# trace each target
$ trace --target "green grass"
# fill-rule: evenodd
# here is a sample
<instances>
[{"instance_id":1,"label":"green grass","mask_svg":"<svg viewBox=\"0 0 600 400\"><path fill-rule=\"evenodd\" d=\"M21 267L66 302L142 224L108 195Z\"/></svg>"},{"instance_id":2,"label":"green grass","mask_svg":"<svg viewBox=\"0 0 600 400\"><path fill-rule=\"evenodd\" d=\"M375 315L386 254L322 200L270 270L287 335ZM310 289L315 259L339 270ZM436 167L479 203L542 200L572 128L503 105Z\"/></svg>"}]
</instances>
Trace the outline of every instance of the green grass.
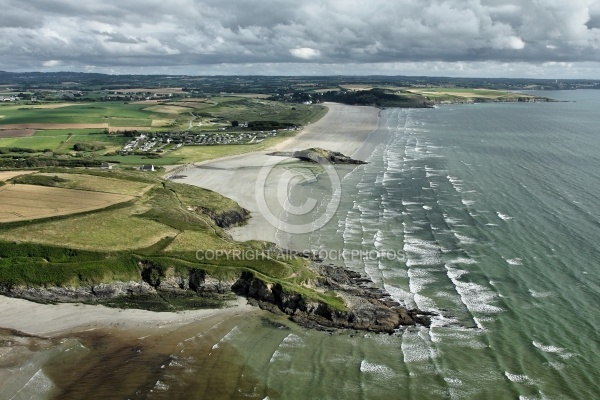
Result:
<instances>
[{"instance_id":1,"label":"green grass","mask_svg":"<svg viewBox=\"0 0 600 400\"><path fill-rule=\"evenodd\" d=\"M97 103L70 105L66 107L48 109L38 108L34 106L22 106L7 108L2 108L1 112L4 117L0 120L0 124L50 123L63 124L108 123L114 126L146 126L146 121L148 127L153 118L159 118L159 115L143 110L148 105L136 104L126 104L122 102L105 102L101 103Z\"/></svg>"},{"instance_id":2,"label":"green grass","mask_svg":"<svg viewBox=\"0 0 600 400\"><path fill-rule=\"evenodd\" d=\"M19 244L7 242L0 242L0 282L10 285L28 285L41 286L54 285L58 286L66 285L94 284L116 280L136 280L139 273L135 257L125 254L98 253L61 247L27 243Z\"/></svg>"},{"instance_id":3,"label":"green grass","mask_svg":"<svg viewBox=\"0 0 600 400\"><path fill-rule=\"evenodd\" d=\"M124 165L139 166L146 164L152 164L156 166L172 165L184 163L183 157L176 156L174 152L159 158L148 158L147 156L135 155L119 156L121 155L109 156L100 156L96 159L103 161L117 163Z\"/></svg>"},{"instance_id":4,"label":"green grass","mask_svg":"<svg viewBox=\"0 0 600 400\"><path fill-rule=\"evenodd\" d=\"M28 179L43 178L42 184L68 184L72 179L69 175L80 177L85 182L108 178L134 184L153 183L156 187L133 202L113 209L73 216L59 217L37 223L29 221L25 224L0 224L0 282L10 285L57 286L93 285L118 280L122 281L139 280L142 272L140 261L153 263L161 276L173 275L187 276L191 270L200 270L216 279L234 281L245 271L268 283L279 284L287 291L301 294L310 300L324 301L336 309L344 309L343 302L333 293L321 293L305 287L306 282L315 278L317 273L307 268L307 261L297 257L284 256L268 252L272 245L258 241L236 243L213 221L212 216L240 208L236 203L214 192L188 185L162 181L150 175L125 171L113 172L94 170L72 170L53 168ZM200 298L189 293L160 292L158 297L127 297L109 302L112 307L136 307L161 311L220 306L222 298ZM203 257L219 249L265 255L261 257L237 259L231 256ZM58 174L69 182L55 180L52 174Z\"/></svg>"},{"instance_id":5,"label":"green grass","mask_svg":"<svg viewBox=\"0 0 600 400\"><path fill-rule=\"evenodd\" d=\"M241 121L268 121L287 122L299 125L304 125L317 120L324 116L327 111L323 106L283 103L259 99L240 98L232 97L211 98L219 104L206 108L201 111L217 116L221 116L228 121L236 120Z\"/></svg>"},{"instance_id":6,"label":"green grass","mask_svg":"<svg viewBox=\"0 0 600 400\"><path fill-rule=\"evenodd\" d=\"M49 130L39 131L30 137L6 138L0 138L0 147L19 147L40 150L48 149L54 151L62 150L60 151L72 150L72 146L78 142L100 142L117 146L121 146L128 142L128 138L122 136L98 134L98 130L72 130Z\"/></svg>"}]
</instances>

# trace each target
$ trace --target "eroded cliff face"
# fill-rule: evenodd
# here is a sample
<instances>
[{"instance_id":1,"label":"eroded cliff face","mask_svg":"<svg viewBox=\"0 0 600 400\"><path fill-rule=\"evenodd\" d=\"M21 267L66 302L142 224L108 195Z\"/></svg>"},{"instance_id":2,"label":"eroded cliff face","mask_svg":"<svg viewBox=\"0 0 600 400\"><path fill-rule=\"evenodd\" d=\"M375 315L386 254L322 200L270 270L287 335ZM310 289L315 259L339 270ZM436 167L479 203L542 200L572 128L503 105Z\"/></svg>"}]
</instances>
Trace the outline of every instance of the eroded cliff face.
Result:
<instances>
[{"instance_id":1,"label":"eroded cliff face","mask_svg":"<svg viewBox=\"0 0 600 400\"><path fill-rule=\"evenodd\" d=\"M358 274L339 267L327 266L318 266L321 277L314 283L315 289L334 290L343 299L347 309L343 310L337 309L324 302L308 300L302 295L285 289L279 284L267 284L249 272L244 273L231 288L237 294L248 298L250 302L272 312L286 314L295 322L308 328L319 329L337 328L392 333L401 326L421 324L426 326L430 326L430 314L419 310L408 310L396 303L382 290L371 286L369 281Z\"/></svg>"},{"instance_id":2,"label":"eroded cliff face","mask_svg":"<svg viewBox=\"0 0 600 400\"><path fill-rule=\"evenodd\" d=\"M270 312L287 315L293 321L307 328L323 330L342 329L362 330L381 333L392 333L402 326L421 325L429 326L431 313L423 312L419 310L408 310L390 298L386 292L373 286L369 280L354 272L338 267L313 264L320 276L311 285L311 289L322 292L334 291L344 302L345 310L322 301L314 300L276 283L268 283L248 271L242 273L236 280L222 280L209 276L203 269L191 269L184 273L177 273L174 268L163 269L147 261L139 262L140 272L140 281L104 283L90 286L68 287L54 287L0 286L0 294L46 303L69 302L101 303L114 299L146 299L149 303L153 297L164 297L165 293L176 293L206 298L236 294L247 298L250 303Z\"/></svg>"},{"instance_id":3,"label":"eroded cliff face","mask_svg":"<svg viewBox=\"0 0 600 400\"><path fill-rule=\"evenodd\" d=\"M140 281L102 283L97 285L85 286L51 286L45 287L18 285L16 286L0 285L0 294L11 297L21 298L37 302L47 303L76 302L95 303L105 300L123 296L129 296L147 294L155 294L156 290L141 279Z\"/></svg>"},{"instance_id":4,"label":"eroded cliff face","mask_svg":"<svg viewBox=\"0 0 600 400\"><path fill-rule=\"evenodd\" d=\"M202 213L206 214L214 221L216 225L224 229L227 229L235 226L244 225L250 217L250 212L243 208L238 206L238 207L222 212L216 213L211 210L203 208L198 208Z\"/></svg>"}]
</instances>

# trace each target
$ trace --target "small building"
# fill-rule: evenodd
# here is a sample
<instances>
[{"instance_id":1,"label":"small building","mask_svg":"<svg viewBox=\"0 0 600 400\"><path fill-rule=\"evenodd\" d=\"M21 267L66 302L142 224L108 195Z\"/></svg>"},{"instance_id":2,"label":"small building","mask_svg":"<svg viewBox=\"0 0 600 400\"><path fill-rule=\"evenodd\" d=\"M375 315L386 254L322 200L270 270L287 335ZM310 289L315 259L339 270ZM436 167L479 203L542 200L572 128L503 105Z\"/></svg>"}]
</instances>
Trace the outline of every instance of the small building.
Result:
<instances>
[{"instance_id":1,"label":"small building","mask_svg":"<svg viewBox=\"0 0 600 400\"><path fill-rule=\"evenodd\" d=\"M141 171L150 172L154 172L155 170L155 166L153 165L143 165L140 169Z\"/></svg>"},{"instance_id":2,"label":"small building","mask_svg":"<svg viewBox=\"0 0 600 400\"><path fill-rule=\"evenodd\" d=\"M113 164L106 162L102 162L101 167L101 169L105 169L112 170L113 168Z\"/></svg>"}]
</instances>

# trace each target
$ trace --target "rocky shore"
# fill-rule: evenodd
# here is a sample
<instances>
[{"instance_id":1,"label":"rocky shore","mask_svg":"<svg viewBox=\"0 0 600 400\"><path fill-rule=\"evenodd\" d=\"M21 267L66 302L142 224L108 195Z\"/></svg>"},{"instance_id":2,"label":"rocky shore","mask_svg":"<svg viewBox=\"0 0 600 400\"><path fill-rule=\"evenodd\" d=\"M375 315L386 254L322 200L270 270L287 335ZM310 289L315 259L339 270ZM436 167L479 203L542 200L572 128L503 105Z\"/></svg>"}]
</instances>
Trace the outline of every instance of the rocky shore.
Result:
<instances>
[{"instance_id":1,"label":"rocky shore","mask_svg":"<svg viewBox=\"0 0 600 400\"><path fill-rule=\"evenodd\" d=\"M408 310L392 299L384 290L374 287L369 279L363 277L359 274L344 268L329 265L316 267L321 276L312 284L316 288L325 291L332 290L343 299L347 309L340 310L322 302L308 300L299 294L287 291L279 284L272 285L266 284L249 273L244 273L232 287L232 291L249 299L249 303L271 312L288 315L291 320L307 328L321 330L345 329L360 330L382 333L392 333L401 327L419 325L430 326L432 313L416 309Z\"/></svg>"},{"instance_id":2,"label":"rocky shore","mask_svg":"<svg viewBox=\"0 0 600 400\"><path fill-rule=\"evenodd\" d=\"M178 275L171 269L160 275L157 268L150 263L140 263L141 274L139 282L116 282L91 286L71 287L33 287L0 285L0 294L45 303L58 303L79 302L91 304L112 304L111 300L138 300L136 304L143 307L144 302L167 293L204 298L224 297L235 295L246 297L249 303L274 313L287 315L289 319L307 328L321 330L345 329L360 330L382 333L391 333L403 326L430 325L430 317L435 314L415 309L408 310L395 301L383 290L372 285L370 280L353 271L331 265L322 265L316 260L312 265L318 274L318 278L309 283L312 289L323 293L333 291L344 301L345 309L338 309L324 302L310 299L299 293L286 289L280 284L267 283L250 272L243 272L236 280L222 281L209 276L201 269L193 269L185 276Z\"/></svg>"},{"instance_id":3,"label":"rocky shore","mask_svg":"<svg viewBox=\"0 0 600 400\"><path fill-rule=\"evenodd\" d=\"M280 151L267 154L273 156L292 157L304 161L322 164L328 163L335 164L367 164L363 161L354 159L339 152L327 150L320 148L313 148L304 150L287 152Z\"/></svg>"}]
</instances>

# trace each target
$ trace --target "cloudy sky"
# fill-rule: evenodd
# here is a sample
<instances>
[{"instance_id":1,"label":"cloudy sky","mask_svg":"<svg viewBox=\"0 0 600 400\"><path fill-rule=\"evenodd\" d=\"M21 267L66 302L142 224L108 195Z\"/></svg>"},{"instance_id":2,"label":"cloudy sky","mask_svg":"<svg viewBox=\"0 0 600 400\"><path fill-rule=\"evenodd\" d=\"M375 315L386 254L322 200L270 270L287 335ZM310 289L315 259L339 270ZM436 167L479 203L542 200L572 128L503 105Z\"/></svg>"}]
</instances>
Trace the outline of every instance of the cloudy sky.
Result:
<instances>
[{"instance_id":1,"label":"cloudy sky","mask_svg":"<svg viewBox=\"0 0 600 400\"><path fill-rule=\"evenodd\" d=\"M534 77L600 79L600 0L240 0L0 0L0 71L80 71L121 73L308 75L355 74Z\"/></svg>"}]
</instances>

